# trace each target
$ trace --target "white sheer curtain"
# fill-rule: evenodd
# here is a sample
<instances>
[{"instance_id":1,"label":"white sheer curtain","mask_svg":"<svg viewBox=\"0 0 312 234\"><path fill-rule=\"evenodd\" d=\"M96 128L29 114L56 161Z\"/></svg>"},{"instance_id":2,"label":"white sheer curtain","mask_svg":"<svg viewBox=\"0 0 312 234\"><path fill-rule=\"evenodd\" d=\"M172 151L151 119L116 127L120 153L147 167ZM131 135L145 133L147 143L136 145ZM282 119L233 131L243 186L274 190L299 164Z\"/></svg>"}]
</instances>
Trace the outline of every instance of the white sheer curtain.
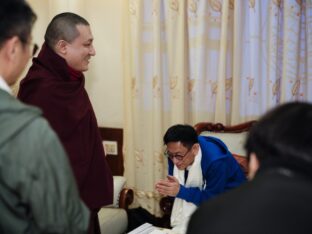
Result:
<instances>
[{"instance_id":1,"label":"white sheer curtain","mask_svg":"<svg viewBox=\"0 0 312 234\"><path fill-rule=\"evenodd\" d=\"M312 101L312 0L264 0L258 1L252 0L128 0L124 14L125 32L124 39L125 103L126 111L125 128L126 138L125 145L127 183L135 189L137 197L137 203L158 215L160 210L157 202L160 196L154 192L154 182L166 175L166 161L163 156L162 136L170 125L178 123L194 124L201 121L221 122L227 124L234 124L257 118L271 107L283 102L294 100Z\"/></svg>"}]
</instances>

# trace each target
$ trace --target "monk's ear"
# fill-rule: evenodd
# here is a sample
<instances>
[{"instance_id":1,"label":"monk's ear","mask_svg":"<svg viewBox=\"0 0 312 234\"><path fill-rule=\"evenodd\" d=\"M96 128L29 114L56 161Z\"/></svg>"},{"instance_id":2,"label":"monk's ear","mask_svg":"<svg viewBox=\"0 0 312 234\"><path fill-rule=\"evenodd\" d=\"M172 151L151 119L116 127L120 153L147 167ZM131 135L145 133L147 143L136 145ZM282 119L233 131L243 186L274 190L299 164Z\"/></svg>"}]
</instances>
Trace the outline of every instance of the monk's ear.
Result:
<instances>
[{"instance_id":1,"label":"monk's ear","mask_svg":"<svg viewBox=\"0 0 312 234\"><path fill-rule=\"evenodd\" d=\"M60 40L56 43L55 48L55 52L58 54L65 55L67 52L67 47L68 43L67 42L63 40Z\"/></svg>"},{"instance_id":2,"label":"monk's ear","mask_svg":"<svg viewBox=\"0 0 312 234\"><path fill-rule=\"evenodd\" d=\"M251 153L250 156L249 162L248 167L249 165L248 179L251 180L253 179L256 173L257 172L260 165L259 161L255 153Z\"/></svg>"}]
</instances>

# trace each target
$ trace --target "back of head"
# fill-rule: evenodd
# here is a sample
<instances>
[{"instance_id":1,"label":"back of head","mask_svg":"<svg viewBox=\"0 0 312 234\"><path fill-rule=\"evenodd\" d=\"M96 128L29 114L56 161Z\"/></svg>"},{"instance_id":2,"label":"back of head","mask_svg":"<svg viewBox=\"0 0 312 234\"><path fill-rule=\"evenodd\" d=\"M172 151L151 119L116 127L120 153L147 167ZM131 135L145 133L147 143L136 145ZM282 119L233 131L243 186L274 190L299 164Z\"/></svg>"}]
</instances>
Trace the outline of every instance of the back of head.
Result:
<instances>
[{"instance_id":1,"label":"back of head","mask_svg":"<svg viewBox=\"0 0 312 234\"><path fill-rule=\"evenodd\" d=\"M55 17L54 17L48 26L45 35L45 41L50 48L54 49L54 48L56 44L59 40L63 40L69 43L71 43L75 38L79 36L79 33L76 27L78 25L84 25L88 26L90 24L85 19L78 15L73 13L67 12L56 15Z\"/></svg>"},{"instance_id":2,"label":"back of head","mask_svg":"<svg viewBox=\"0 0 312 234\"><path fill-rule=\"evenodd\" d=\"M253 127L250 132L245 146L249 156L252 152L256 154L260 164L271 162L277 164L301 168L303 167L309 170L308 168L312 167L312 105L308 103L293 102L278 106L263 116Z\"/></svg>"},{"instance_id":3,"label":"back of head","mask_svg":"<svg viewBox=\"0 0 312 234\"><path fill-rule=\"evenodd\" d=\"M5 41L15 36L17 36L23 44L27 44L29 40L31 33L32 26L36 19L36 16L32 10L27 3L23 0L1 0L0 3L0 47L1 49Z\"/></svg>"},{"instance_id":4,"label":"back of head","mask_svg":"<svg viewBox=\"0 0 312 234\"><path fill-rule=\"evenodd\" d=\"M165 134L163 140L165 145L166 145L170 142L181 142L184 146L188 148L192 146L193 144L198 143L198 139L197 134L195 130L192 126L188 125L184 125L178 124L179 125L174 125L169 128Z\"/></svg>"}]
</instances>

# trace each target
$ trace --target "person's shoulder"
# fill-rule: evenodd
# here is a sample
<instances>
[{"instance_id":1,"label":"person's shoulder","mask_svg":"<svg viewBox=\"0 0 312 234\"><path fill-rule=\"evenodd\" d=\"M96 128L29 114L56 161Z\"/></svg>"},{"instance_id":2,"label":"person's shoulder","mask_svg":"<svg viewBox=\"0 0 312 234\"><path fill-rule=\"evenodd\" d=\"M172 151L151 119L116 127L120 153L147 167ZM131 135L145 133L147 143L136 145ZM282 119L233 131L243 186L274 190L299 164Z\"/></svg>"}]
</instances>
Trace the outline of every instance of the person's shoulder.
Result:
<instances>
[{"instance_id":1,"label":"person's shoulder","mask_svg":"<svg viewBox=\"0 0 312 234\"><path fill-rule=\"evenodd\" d=\"M40 164L48 160L50 165L52 162L55 164L59 163L60 164L64 163L64 158L65 152L62 146L58 137L46 119L41 116L37 116L36 118L32 119L22 131L19 137L21 139L27 139L27 145L25 148L25 154L28 154L28 158L32 158L30 159L33 160L33 165L40 166ZM20 144L23 145L23 143ZM53 155L53 157L50 156Z\"/></svg>"},{"instance_id":2,"label":"person's shoulder","mask_svg":"<svg viewBox=\"0 0 312 234\"><path fill-rule=\"evenodd\" d=\"M3 92L0 92L1 97L0 110L3 113L5 113L5 116L3 115L4 118L6 116L7 121L18 122L20 126L24 123L29 121L29 120L42 115L42 111L38 108L34 106L28 105L22 102L13 96L9 94L3 94ZM10 118L7 117L10 116Z\"/></svg>"},{"instance_id":3,"label":"person's shoulder","mask_svg":"<svg viewBox=\"0 0 312 234\"><path fill-rule=\"evenodd\" d=\"M51 137L55 137L55 134L51 127L49 123L43 116L39 115L38 115L30 122L27 130L31 133L34 133L36 137L37 138L41 140L41 143L44 139L48 139Z\"/></svg>"},{"instance_id":4,"label":"person's shoulder","mask_svg":"<svg viewBox=\"0 0 312 234\"><path fill-rule=\"evenodd\" d=\"M46 119L42 116L42 112L38 107L31 105L26 104L13 97L12 97L8 103L6 104L8 105L6 111L8 113L10 113L12 123L13 122L18 123L19 126L22 130L19 132L25 132L31 134L33 134L31 138L27 140L30 140L36 137L36 135L39 139L43 139L39 137L41 137L45 138L45 136L49 137L47 136L53 135L53 131L50 126L50 125Z\"/></svg>"},{"instance_id":5,"label":"person's shoulder","mask_svg":"<svg viewBox=\"0 0 312 234\"><path fill-rule=\"evenodd\" d=\"M224 142L220 139L216 137L210 136L198 136L198 140L200 144L201 145L208 144L212 145L216 145L218 147L227 149L227 147Z\"/></svg>"},{"instance_id":6,"label":"person's shoulder","mask_svg":"<svg viewBox=\"0 0 312 234\"><path fill-rule=\"evenodd\" d=\"M20 85L20 89L22 90L26 88L30 88L32 89L39 88L43 89L48 88L50 88L56 85L58 80L56 74L55 74L51 71L47 69L38 67L31 67L28 72L26 76L21 80ZM52 90L49 91L53 91L53 88Z\"/></svg>"},{"instance_id":7,"label":"person's shoulder","mask_svg":"<svg viewBox=\"0 0 312 234\"><path fill-rule=\"evenodd\" d=\"M1 142L6 145L3 149L4 150L9 147L15 150L8 152L9 160L13 162L21 161L27 164L33 164L34 160L37 161L44 156L47 148L52 149L52 146L56 148L57 144L57 138L47 121L43 118L39 109L22 103L14 98L11 101L11 106L7 108L0 108L0 111L4 114L0 116L0 128L2 133L0 139ZM20 163L21 167L24 163Z\"/></svg>"},{"instance_id":8,"label":"person's shoulder","mask_svg":"<svg viewBox=\"0 0 312 234\"><path fill-rule=\"evenodd\" d=\"M209 156L209 160L212 161L217 160L228 157L230 154L228 149L226 145L219 139L214 137L206 136L199 136L198 139L200 147L202 151L202 155L205 156Z\"/></svg>"},{"instance_id":9,"label":"person's shoulder","mask_svg":"<svg viewBox=\"0 0 312 234\"><path fill-rule=\"evenodd\" d=\"M33 63L29 69L25 77L21 80L20 84L20 88L23 89L26 87L31 86L31 88L39 87L42 88L49 87L54 85L58 83L59 80L63 80L58 76L60 76L57 71L57 68L54 68L50 67L46 64L42 64L38 58L33 58Z\"/></svg>"}]
</instances>

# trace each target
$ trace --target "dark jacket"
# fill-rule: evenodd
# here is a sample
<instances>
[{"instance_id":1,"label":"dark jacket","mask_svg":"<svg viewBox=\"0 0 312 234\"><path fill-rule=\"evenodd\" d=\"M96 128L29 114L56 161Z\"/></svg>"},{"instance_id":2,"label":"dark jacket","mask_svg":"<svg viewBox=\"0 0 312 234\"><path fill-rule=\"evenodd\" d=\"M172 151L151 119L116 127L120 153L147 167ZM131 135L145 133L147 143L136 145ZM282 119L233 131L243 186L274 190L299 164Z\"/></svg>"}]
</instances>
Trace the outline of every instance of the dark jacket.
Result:
<instances>
[{"instance_id":1,"label":"dark jacket","mask_svg":"<svg viewBox=\"0 0 312 234\"><path fill-rule=\"evenodd\" d=\"M80 194L83 199L90 209L97 209L104 205L111 204L113 199L113 184L111 172L106 161L101 138L98 128L97 121L90 101L87 93L84 87L84 77L82 73L80 78L75 80L71 79L68 65L65 60L44 44L37 58L33 58L33 64L25 78L21 81L18 96L19 99L26 103L40 107L44 111L42 112L58 135L68 155L76 180Z\"/></svg>"},{"instance_id":2,"label":"dark jacket","mask_svg":"<svg viewBox=\"0 0 312 234\"><path fill-rule=\"evenodd\" d=\"M271 168L263 169L257 173L256 177L251 181L234 190L228 192L203 204L192 216L189 225L187 233L192 234L217 233L300 233L310 233L312 229L312 224L311 220L312 214L312 177L307 176L298 171L283 167L275 167Z\"/></svg>"}]
</instances>

